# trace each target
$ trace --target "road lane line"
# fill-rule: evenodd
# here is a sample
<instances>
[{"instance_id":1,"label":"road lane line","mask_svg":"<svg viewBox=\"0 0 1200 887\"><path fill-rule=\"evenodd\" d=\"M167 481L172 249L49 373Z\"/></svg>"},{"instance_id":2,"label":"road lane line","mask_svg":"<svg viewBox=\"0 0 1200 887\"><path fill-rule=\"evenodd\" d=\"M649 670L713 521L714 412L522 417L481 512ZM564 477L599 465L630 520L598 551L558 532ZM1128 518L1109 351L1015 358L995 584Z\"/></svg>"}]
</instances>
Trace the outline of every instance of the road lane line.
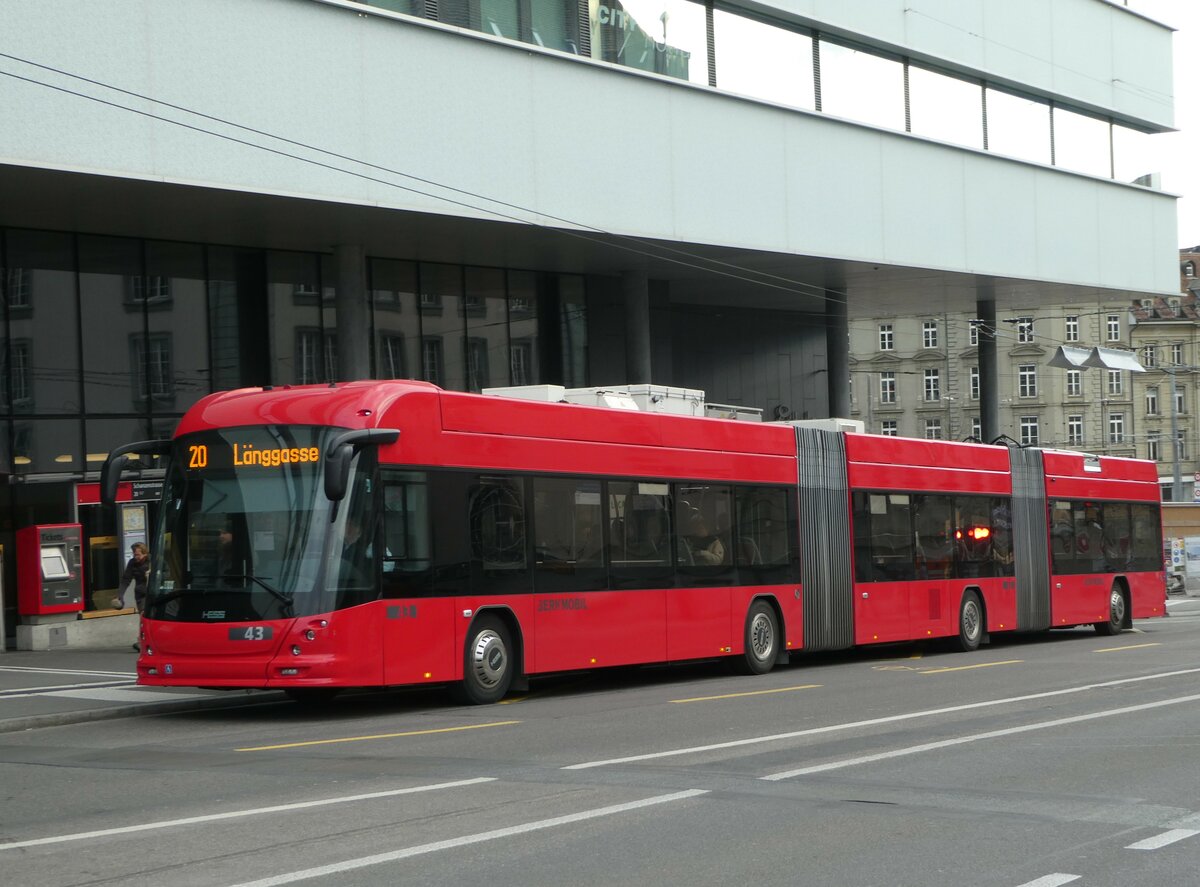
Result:
<instances>
[{"instance_id":1,"label":"road lane line","mask_svg":"<svg viewBox=\"0 0 1200 887\"><path fill-rule=\"evenodd\" d=\"M670 700L674 703L687 703L736 698L796 691L822 687L818 683L798 686L727 694Z\"/></svg>"},{"instance_id":2,"label":"road lane line","mask_svg":"<svg viewBox=\"0 0 1200 887\"><path fill-rule=\"evenodd\" d=\"M0 844L0 851L162 829L261 815L293 811L312 808L469 786L495 781L496 777L479 777L464 780L309 801L213 814L84 832Z\"/></svg>"},{"instance_id":3,"label":"road lane line","mask_svg":"<svg viewBox=\"0 0 1200 887\"><path fill-rule=\"evenodd\" d=\"M367 867L441 851L514 836L687 799L707 794L707 790L693 789L605 807L528 823L421 845L278 875L236 885L234 887L278 887L298 881L338 874Z\"/></svg>"},{"instance_id":4,"label":"road lane line","mask_svg":"<svg viewBox=\"0 0 1200 887\"><path fill-rule=\"evenodd\" d=\"M961 745L983 740L1003 737L1106 718L1164 707L1200 701L1200 694L1193 695L1093 713L1052 720L964 736L816 765L791 770L760 777L764 781L778 781L805 775L809 775Z\"/></svg>"},{"instance_id":5,"label":"road lane line","mask_svg":"<svg viewBox=\"0 0 1200 887\"><path fill-rule=\"evenodd\" d=\"M46 686L34 688L17 688L0 691L0 698L13 698L42 695L58 694L67 691L82 689L100 689L122 687L131 688L135 683L133 678L119 681L106 681Z\"/></svg>"},{"instance_id":6,"label":"road lane line","mask_svg":"<svg viewBox=\"0 0 1200 887\"><path fill-rule=\"evenodd\" d=\"M1200 834L1200 831L1185 829L1173 829L1127 846L1125 849L1140 850L1154 850Z\"/></svg>"},{"instance_id":7,"label":"road lane line","mask_svg":"<svg viewBox=\"0 0 1200 887\"><path fill-rule=\"evenodd\" d=\"M519 724L519 720L503 721L453 727L391 733L295 742L263 746L236 748L235 751L244 752L249 752L275 750L322 745L427 735L464 731Z\"/></svg>"},{"instance_id":8,"label":"road lane line","mask_svg":"<svg viewBox=\"0 0 1200 887\"><path fill-rule=\"evenodd\" d=\"M946 667L919 670L921 674L936 674L983 668L1002 665L1016 664L1024 662L1024 660L1008 660L1004 661L996 661L964 666Z\"/></svg>"},{"instance_id":9,"label":"road lane line","mask_svg":"<svg viewBox=\"0 0 1200 887\"><path fill-rule=\"evenodd\" d=\"M1136 649L1158 646L1162 645L1161 642L1152 642L1150 643L1136 644L1117 647L1098 649L1091 651L1095 653L1113 652L1125 650Z\"/></svg>"},{"instance_id":10,"label":"road lane line","mask_svg":"<svg viewBox=\"0 0 1200 887\"><path fill-rule=\"evenodd\" d=\"M0 672L35 674L70 675L81 676L93 676L134 680L137 677L135 672L123 672L88 670L62 669L37 667L9 666L0 666Z\"/></svg>"},{"instance_id":11,"label":"road lane line","mask_svg":"<svg viewBox=\"0 0 1200 887\"><path fill-rule=\"evenodd\" d=\"M901 714L796 731L747 738L700 746L686 747L604 760L585 762L564 766L563 770L579 770L755 745L919 719L946 714L1074 694L1091 690L1200 673L1200 667L1176 671L1116 680L1039 693Z\"/></svg>"},{"instance_id":12,"label":"road lane line","mask_svg":"<svg viewBox=\"0 0 1200 887\"><path fill-rule=\"evenodd\" d=\"M1021 887L1059 887L1079 880L1083 876L1063 873L1053 873L1018 886Z\"/></svg>"}]
</instances>

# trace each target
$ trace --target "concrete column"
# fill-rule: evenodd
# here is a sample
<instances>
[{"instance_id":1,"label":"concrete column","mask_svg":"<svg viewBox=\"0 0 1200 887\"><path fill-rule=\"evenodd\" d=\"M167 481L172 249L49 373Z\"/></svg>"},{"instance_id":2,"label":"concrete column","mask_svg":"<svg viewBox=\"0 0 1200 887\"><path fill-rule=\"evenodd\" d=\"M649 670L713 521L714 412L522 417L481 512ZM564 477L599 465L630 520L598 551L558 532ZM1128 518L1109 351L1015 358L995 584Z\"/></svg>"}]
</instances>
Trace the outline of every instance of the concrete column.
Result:
<instances>
[{"instance_id":1,"label":"concrete column","mask_svg":"<svg viewBox=\"0 0 1200 887\"><path fill-rule=\"evenodd\" d=\"M848 418L851 414L851 399L849 361L848 297L843 293L826 290L825 307L829 417Z\"/></svg>"},{"instance_id":2,"label":"concrete column","mask_svg":"<svg viewBox=\"0 0 1200 887\"><path fill-rule=\"evenodd\" d=\"M626 384L650 383L654 381L651 374L651 341L649 285L647 274L637 271L624 271L620 277L625 308Z\"/></svg>"},{"instance_id":3,"label":"concrete column","mask_svg":"<svg viewBox=\"0 0 1200 887\"><path fill-rule=\"evenodd\" d=\"M370 316L366 283L365 253L363 247L357 244L343 244L335 247L336 281L336 335L338 362L338 382L370 378Z\"/></svg>"},{"instance_id":4,"label":"concrete column","mask_svg":"<svg viewBox=\"0 0 1200 887\"><path fill-rule=\"evenodd\" d=\"M989 443L1001 434L999 410L999 381L997 351L995 334L996 326L996 308L994 299L981 296L977 301L976 315L978 320L978 351L980 382L981 438L985 443Z\"/></svg>"}]
</instances>

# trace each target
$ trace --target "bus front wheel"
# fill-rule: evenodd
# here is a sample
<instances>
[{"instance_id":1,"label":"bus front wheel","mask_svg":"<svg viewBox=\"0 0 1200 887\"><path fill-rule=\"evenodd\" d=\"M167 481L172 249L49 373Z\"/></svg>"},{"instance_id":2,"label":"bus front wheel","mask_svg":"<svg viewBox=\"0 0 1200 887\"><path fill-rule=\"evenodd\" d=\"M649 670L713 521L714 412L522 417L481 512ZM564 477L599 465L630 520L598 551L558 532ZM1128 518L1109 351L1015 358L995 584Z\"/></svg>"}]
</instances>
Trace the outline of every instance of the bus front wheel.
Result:
<instances>
[{"instance_id":1,"label":"bus front wheel","mask_svg":"<svg viewBox=\"0 0 1200 887\"><path fill-rule=\"evenodd\" d=\"M1114 582L1110 594L1109 617L1107 621L1094 623L1094 627L1098 634L1109 636L1120 634L1124 627L1126 608L1125 598L1119 585Z\"/></svg>"},{"instance_id":2,"label":"bus front wheel","mask_svg":"<svg viewBox=\"0 0 1200 887\"><path fill-rule=\"evenodd\" d=\"M465 702L472 704L489 704L497 702L506 695L513 679L512 645L509 631L501 619L485 614L474 622L468 634L464 652L464 672L459 694Z\"/></svg>"},{"instance_id":3,"label":"bus front wheel","mask_svg":"<svg viewBox=\"0 0 1200 887\"><path fill-rule=\"evenodd\" d=\"M740 672L759 675L769 672L773 668L777 656L779 639L779 625L774 609L765 601L759 600L752 604L747 614L744 641L744 655L737 662Z\"/></svg>"}]
</instances>

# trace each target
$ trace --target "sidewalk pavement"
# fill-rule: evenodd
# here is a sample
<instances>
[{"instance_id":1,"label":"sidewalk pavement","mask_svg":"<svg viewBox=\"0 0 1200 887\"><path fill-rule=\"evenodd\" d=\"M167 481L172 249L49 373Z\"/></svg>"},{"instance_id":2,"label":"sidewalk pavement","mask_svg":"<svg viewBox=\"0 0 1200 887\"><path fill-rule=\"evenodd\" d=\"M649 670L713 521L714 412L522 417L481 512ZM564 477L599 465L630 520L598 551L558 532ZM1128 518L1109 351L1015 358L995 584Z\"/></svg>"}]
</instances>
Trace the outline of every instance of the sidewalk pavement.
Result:
<instances>
[{"instance_id":1,"label":"sidewalk pavement","mask_svg":"<svg viewBox=\"0 0 1200 887\"><path fill-rule=\"evenodd\" d=\"M137 654L130 648L121 650L101 649L76 650L60 649L44 652L9 651L0 654L0 733L143 715L251 705L282 701L287 697L279 691L207 690L189 688L139 687L135 685Z\"/></svg>"}]
</instances>

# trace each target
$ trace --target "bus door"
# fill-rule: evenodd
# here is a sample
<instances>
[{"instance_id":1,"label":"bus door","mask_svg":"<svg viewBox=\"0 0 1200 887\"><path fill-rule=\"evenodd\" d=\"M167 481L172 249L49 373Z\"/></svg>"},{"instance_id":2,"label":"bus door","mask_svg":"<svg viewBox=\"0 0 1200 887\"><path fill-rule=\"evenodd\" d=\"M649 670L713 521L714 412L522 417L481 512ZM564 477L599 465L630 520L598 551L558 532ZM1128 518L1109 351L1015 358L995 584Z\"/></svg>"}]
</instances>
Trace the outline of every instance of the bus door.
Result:
<instances>
[{"instance_id":1,"label":"bus door","mask_svg":"<svg viewBox=\"0 0 1200 887\"><path fill-rule=\"evenodd\" d=\"M855 553L854 624L856 645L904 640L910 638L909 617L909 600L917 573L917 553L910 515L912 495L905 493L873 492L860 491L853 494L854 546Z\"/></svg>"},{"instance_id":2,"label":"bus door","mask_svg":"<svg viewBox=\"0 0 1200 887\"><path fill-rule=\"evenodd\" d=\"M382 597L381 608L384 682L389 685L441 682L454 679L457 650L454 634L454 599L447 596L435 596L430 517L430 495L427 473L384 470L381 475L381 518L378 536L373 544L373 551L380 551L379 565Z\"/></svg>"}]
</instances>

